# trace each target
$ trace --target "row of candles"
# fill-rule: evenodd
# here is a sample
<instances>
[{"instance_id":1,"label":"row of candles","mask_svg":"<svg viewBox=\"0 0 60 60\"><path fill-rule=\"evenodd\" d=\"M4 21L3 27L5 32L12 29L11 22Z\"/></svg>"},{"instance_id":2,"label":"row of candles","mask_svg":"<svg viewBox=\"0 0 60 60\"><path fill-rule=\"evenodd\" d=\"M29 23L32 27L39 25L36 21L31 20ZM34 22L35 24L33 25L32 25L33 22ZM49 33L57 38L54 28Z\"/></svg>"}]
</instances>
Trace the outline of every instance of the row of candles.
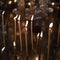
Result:
<instances>
[{"instance_id":1,"label":"row of candles","mask_svg":"<svg viewBox=\"0 0 60 60\"><path fill-rule=\"evenodd\" d=\"M21 15L16 15L14 18L14 30L15 34L14 32L15 40L13 43L13 46L16 47L16 20L19 20L18 21L19 32L20 40L20 47L22 52L22 40L21 36L22 38L21 33L21 27L20 23L22 23L20 21ZM49 60L49 56L50 52L49 54L50 50L50 42L51 44L50 40L51 32L52 32L53 22L51 22L49 26L48 33L48 52L47 57L48 55L47 60ZM4 48L3 46L2 51L4 51L5 47L5 39L4 26L4 15L5 11L3 11L2 14L2 26L3 38ZM28 21L26 21L25 30L26 30L25 33L25 38L26 50L26 56L28 56L28 51L27 38L27 31ZM32 30L33 30L32 24L34 17L34 15L32 15L31 20L31 39L32 49L33 51L33 34ZM38 33L37 36L37 43L38 45L38 41L39 35L42 39L43 37L43 31L40 32L42 33ZM60 25L59 23L58 36L57 45L59 45L59 35L60 29ZM19 19L17 19L17 18L18 18Z\"/></svg>"}]
</instances>

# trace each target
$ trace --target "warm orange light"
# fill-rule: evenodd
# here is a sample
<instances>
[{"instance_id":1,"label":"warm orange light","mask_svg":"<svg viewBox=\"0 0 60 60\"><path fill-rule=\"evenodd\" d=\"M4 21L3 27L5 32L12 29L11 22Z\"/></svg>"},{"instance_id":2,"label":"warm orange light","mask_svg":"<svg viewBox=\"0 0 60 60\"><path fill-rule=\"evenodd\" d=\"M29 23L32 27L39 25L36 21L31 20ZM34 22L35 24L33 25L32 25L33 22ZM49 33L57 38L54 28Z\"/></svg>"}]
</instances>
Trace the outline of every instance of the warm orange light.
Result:
<instances>
[{"instance_id":1,"label":"warm orange light","mask_svg":"<svg viewBox=\"0 0 60 60\"><path fill-rule=\"evenodd\" d=\"M31 2L28 2L28 5L31 6Z\"/></svg>"},{"instance_id":2,"label":"warm orange light","mask_svg":"<svg viewBox=\"0 0 60 60\"><path fill-rule=\"evenodd\" d=\"M15 4L17 1L18 0L14 0Z\"/></svg>"},{"instance_id":3,"label":"warm orange light","mask_svg":"<svg viewBox=\"0 0 60 60\"><path fill-rule=\"evenodd\" d=\"M9 1L8 4L12 4L12 1Z\"/></svg>"},{"instance_id":4,"label":"warm orange light","mask_svg":"<svg viewBox=\"0 0 60 60\"><path fill-rule=\"evenodd\" d=\"M34 17L34 15L32 15L31 20L32 21Z\"/></svg>"},{"instance_id":5,"label":"warm orange light","mask_svg":"<svg viewBox=\"0 0 60 60\"><path fill-rule=\"evenodd\" d=\"M5 49L5 47L4 47L1 49L2 53Z\"/></svg>"},{"instance_id":6,"label":"warm orange light","mask_svg":"<svg viewBox=\"0 0 60 60\"><path fill-rule=\"evenodd\" d=\"M53 26L53 22L51 22L49 26L49 28L52 28Z\"/></svg>"},{"instance_id":7,"label":"warm orange light","mask_svg":"<svg viewBox=\"0 0 60 60\"><path fill-rule=\"evenodd\" d=\"M18 20L20 20L21 16L22 15L19 15Z\"/></svg>"},{"instance_id":8,"label":"warm orange light","mask_svg":"<svg viewBox=\"0 0 60 60\"><path fill-rule=\"evenodd\" d=\"M51 3L54 7L55 3L54 2Z\"/></svg>"},{"instance_id":9,"label":"warm orange light","mask_svg":"<svg viewBox=\"0 0 60 60\"><path fill-rule=\"evenodd\" d=\"M38 57L38 55L35 60L39 60Z\"/></svg>"},{"instance_id":10,"label":"warm orange light","mask_svg":"<svg viewBox=\"0 0 60 60\"><path fill-rule=\"evenodd\" d=\"M26 26L25 24L26 28L28 24L28 21L26 21Z\"/></svg>"},{"instance_id":11,"label":"warm orange light","mask_svg":"<svg viewBox=\"0 0 60 60\"><path fill-rule=\"evenodd\" d=\"M38 33L37 35L37 39L39 37L40 33Z\"/></svg>"},{"instance_id":12,"label":"warm orange light","mask_svg":"<svg viewBox=\"0 0 60 60\"><path fill-rule=\"evenodd\" d=\"M13 44L14 48L16 46L16 42L14 40Z\"/></svg>"},{"instance_id":13,"label":"warm orange light","mask_svg":"<svg viewBox=\"0 0 60 60\"><path fill-rule=\"evenodd\" d=\"M4 15L5 11L4 12L3 10L2 15Z\"/></svg>"}]
</instances>

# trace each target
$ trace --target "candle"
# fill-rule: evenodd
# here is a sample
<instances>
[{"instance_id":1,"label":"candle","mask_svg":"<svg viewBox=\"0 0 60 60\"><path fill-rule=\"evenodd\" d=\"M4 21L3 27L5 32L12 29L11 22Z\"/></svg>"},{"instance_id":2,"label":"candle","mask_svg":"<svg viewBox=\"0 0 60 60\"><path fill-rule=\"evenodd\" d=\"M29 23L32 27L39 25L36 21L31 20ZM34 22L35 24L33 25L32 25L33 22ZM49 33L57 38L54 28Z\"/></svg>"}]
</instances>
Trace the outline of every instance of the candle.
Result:
<instances>
[{"instance_id":1,"label":"candle","mask_svg":"<svg viewBox=\"0 0 60 60\"><path fill-rule=\"evenodd\" d=\"M14 50L14 56L15 58L15 54L16 46L16 20L18 16L17 14L14 18L14 35L15 41L13 42Z\"/></svg>"},{"instance_id":2,"label":"candle","mask_svg":"<svg viewBox=\"0 0 60 60\"><path fill-rule=\"evenodd\" d=\"M59 43L60 31L60 25L59 23L58 35L57 45L59 48Z\"/></svg>"},{"instance_id":3,"label":"candle","mask_svg":"<svg viewBox=\"0 0 60 60\"><path fill-rule=\"evenodd\" d=\"M4 15L5 11L3 11L2 14L2 27L3 39L4 47L5 45L5 38L4 27Z\"/></svg>"},{"instance_id":4,"label":"candle","mask_svg":"<svg viewBox=\"0 0 60 60\"><path fill-rule=\"evenodd\" d=\"M33 27L32 29L32 23L34 16L35 15L32 15L31 20L31 39L32 49L33 51L33 35L32 31Z\"/></svg>"},{"instance_id":5,"label":"candle","mask_svg":"<svg viewBox=\"0 0 60 60\"><path fill-rule=\"evenodd\" d=\"M48 35L48 51L47 60L49 60L50 48L50 42L51 44L50 38L53 25L52 21L49 26Z\"/></svg>"},{"instance_id":6,"label":"candle","mask_svg":"<svg viewBox=\"0 0 60 60\"><path fill-rule=\"evenodd\" d=\"M14 18L14 31L15 41L16 43L16 19L18 16L17 14Z\"/></svg>"},{"instance_id":7,"label":"candle","mask_svg":"<svg viewBox=\"0 0 60 60\"><path fill-rule=\"evenodd\" d=\"M21 15L19 15L18 20L18 24L19 30L20 42L20 46L22 52L22 41L21 34L21 30L20 21Z\"/></svg>"},{"instance_id":8,"label":"candle","mask_svg":"<svg viewBox=\"0 0 60 60\"><path fill-rule=\"evenodd\" d=\"M28 50L27 39L27 29L28 21L26 21L25 29L26 29L25 33L25 37L26 49L26 56L28 56Z\"/></svg>"}]
</instances>

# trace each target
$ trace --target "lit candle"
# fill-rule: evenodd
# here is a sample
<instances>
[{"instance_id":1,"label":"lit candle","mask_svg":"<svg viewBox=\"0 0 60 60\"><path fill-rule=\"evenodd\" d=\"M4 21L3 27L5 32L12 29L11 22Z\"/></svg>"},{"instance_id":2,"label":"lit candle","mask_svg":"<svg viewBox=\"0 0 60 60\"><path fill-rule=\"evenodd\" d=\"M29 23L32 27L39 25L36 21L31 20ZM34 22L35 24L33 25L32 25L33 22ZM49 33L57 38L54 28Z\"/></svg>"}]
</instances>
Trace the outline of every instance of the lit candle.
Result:
<instances>
[{"instance_id":1,"label":"lit candle","mask_svg":"<svg viewBox=\"0 0 60 60\"><path fill-rule=\"evenodd\" d=\"M35 59L35 60L39 60L38 55Z\"/></svg>"},{"instance_id":2,"label":"lit candle","mask_svg":"<svg viewBox=\"0 0 60 60\"><path fill-rule=\"evenodd\" d=\"M42 38L43 36L43 32L41 31L40 37Z\"/></svg>"},{"instance_id":3,"label":"lit candle","mask_svg":"<svg viewBox=\"0 0 60 60\"><path fill-rule=\"evenodd\" d=\"M16 46L16 42L14 40L13 45L15 48Z\"/></svg>"},{"instance_id":4,"label":"lit candle","mask_svg":"<svg viewBox=\"0 0 60 60\"><path fill-rule=\"evenodd\" d=\"M4 27L4 15L5 11L3 11L2 14L2 27L3 39L4 47L5 45L5 38Z\"/></svg>"},{"instance_id":5,"label":"lit candle","mask_svg":"<svg viewBox=\"0 0 60 60\"><path fill-rule=\"evenodd\" d=\"M12 4L12 1L9 1L8 4Z\"/></svg>"},{"instance_id":6,"label":"lit candle","mask_svg":"<svg viewBox=\"0 0 60 60\"><path fill-rule=\"evenodd\" d=\"M26 29L25 35L25 39L26 49L26 55L28 58L28 50L27 39L27 29L28 21L26 21L25 29Z\"/></svg>"},{"instance_id":7,"label":"lit candle","mask_svg":"<svg viewBox=\"0 0 60 60\"><path fill-rule=\"evenodd\" d=\"M37 44L38 46L38 41L40 33L38 33L37 36Z\"/></svg>"},{"instance_id":8,"label":"lit candle","mask_svg":"<svg viewBox=\"0 0 60 60\"><path fill-rule=\"evenodd\" d=\"M2 53L5 49L5 47L4 47L1 49Z\"/></svg>"},{"instance_id":9,"label":"lit candle","mask_svg":"<svg viewBox=\"0 0 60 60\"><path fill-rule=\"evenodd\" d=\"M17 1L18 0L14 0L15 4Z\"/></svg>"},{"instance_id":10,"label":"lit candle","mask_svg":"<svg viewBox=\"0 0 60 60\"><path fill-rule=\"evenodd\" d=\"M16 43L17 42L13 41L13 45L14 51L14 57L15 59L16 47Z\"/></svg>"},{"instance_id":11,"label":"lit candle","mask_svg":"<svg viewBox=\"0 0 60 60\"><path fill-rule=\"evenodd\" d=\"M31 20L31 39L32 49L33 51L33 35L32 31L33 27L32 29L32 23L34 16L35 15L32 15Z\"/></svg>"},{"instance_id":12,"label":"lit candle","mask_svg":"<svg viewBox=\"0 0 60 60\"><path fill-rule=\"evenodd\" d=\"M54 6L55 4L56 3L52 2L51 5Z\"/></svg>"},{"instance_id":13,"label":"lit candle","mask_svg":"<svg viewBox=\"0 0 60 60\"><path fill-rule=\"evenodd\" d=\"M47 60L49 60L49 56L50 52L49 54L50 50L50 45L51 43L50 38L53 25L52 21L49 26L48 33L48 51Z\"/></svg>"},{"instance_id":14,"label":"lit candle","mask_svg":"<svg viewBox=\"0 0 60 60\"><path fill-rule=\"evenodd\" d=\"M18 24L19 30L20 42L21 52L22 50L22 41L21 34L21 30L20 21L21 15L19 15L18 20Z\"/></svg>"},{"instance_id":15,"label":"lit candle","mask_svg":"<svg viewBox=\"0 0 60 60\"><path fill-rule=\"evenodd\" d=\"M14 18L14 29L15 41L16 43L16 19L18 16L17 14Z\"/></svg>"}]
</instances>

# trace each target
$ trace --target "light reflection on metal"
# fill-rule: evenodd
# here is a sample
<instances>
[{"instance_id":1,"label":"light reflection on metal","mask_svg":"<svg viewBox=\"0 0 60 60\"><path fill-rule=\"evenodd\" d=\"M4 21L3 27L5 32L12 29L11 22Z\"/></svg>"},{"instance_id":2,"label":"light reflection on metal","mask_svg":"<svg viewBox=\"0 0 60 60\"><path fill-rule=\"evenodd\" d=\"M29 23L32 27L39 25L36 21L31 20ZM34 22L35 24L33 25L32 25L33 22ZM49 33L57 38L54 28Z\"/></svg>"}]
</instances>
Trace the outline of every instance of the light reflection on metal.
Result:
<instances>
[{"instance_id":1,"label":"light reflection on metal","mask_svg":"<svg viewBox=\"0 0 60 60\"><path fill-rule=\"evenodd\" d=\"M16 42L14 40L13 44L14 48L16 46Z\"/></svg>"},{"instance_id":2,"label":"light reflection on metal","mask_svg":"<svg viewBox=\"0 0 60 60\"><path fill-rule=\"evenodd\" d=\"M5 49L5 47L4 47L1 49L2 53Z\"/></svg>"},{"instance_id":3,"label":"light reflection on metal","mask_svg":"<svg viewBox=\"0 0 60 60\"><path fill-rule=\"evenodd\" d=\"M12 4L12 1L9 1L8 4Z\"/></svg>"}]
</instances>

